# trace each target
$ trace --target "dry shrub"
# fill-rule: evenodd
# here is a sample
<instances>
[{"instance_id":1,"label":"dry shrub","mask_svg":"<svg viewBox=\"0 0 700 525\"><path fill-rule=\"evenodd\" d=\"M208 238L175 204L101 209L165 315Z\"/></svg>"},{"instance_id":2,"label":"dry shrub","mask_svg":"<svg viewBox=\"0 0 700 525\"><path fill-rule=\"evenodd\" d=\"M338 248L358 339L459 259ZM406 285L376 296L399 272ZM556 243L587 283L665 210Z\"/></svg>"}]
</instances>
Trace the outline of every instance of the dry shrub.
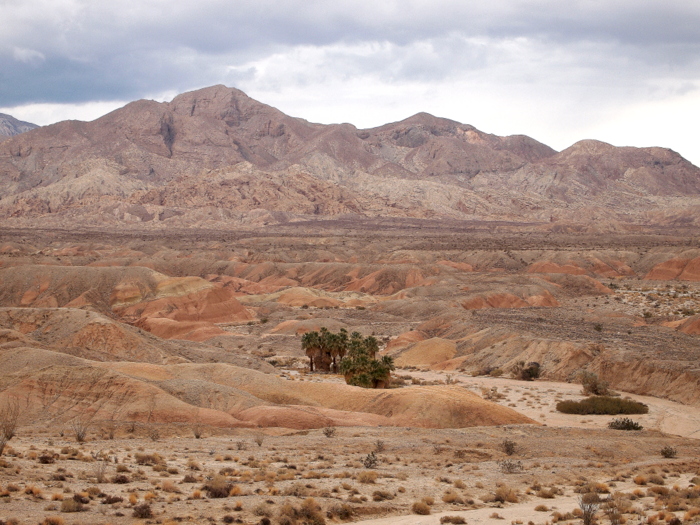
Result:
<instances>
[{"instance_id":1,"label":"dry shrub","mask_svg":"<svg viewBox=\"0 0 700 525\"><path fill-rule=\"evenodd\" d=\"M135 462L140 465L157 465L165 463L164 459L157 453L146 454L148 453L135 453Z\"/></svg>"},{"instance_id":2,"label":"dry shrub","mask_svg":"<svg viewBox=\"0 0 700 525\"><path fill-rule=\"evenodd\" d=\"M394 495L389 492L380 490L378 490L373 492L372 497L373 501L381 501L390 500L394 499Z\"/></svg>"},{"instance_id":3,"label":"dry shrub","mask_svg":"<svg viewBox=\"0 0 700 525\"><path fill-rule=\"evenodd\" d=\"M463 504L464 502L462 498L456 493L451 491L447 491L441 498L444 503L453 504Z\"/></svg>"},{"instance_id":4,"label":"dry shrub","mask_svg":"<svg viewBox=\"0 0 700 525\"><path fill-rule=\"evenodd\" d=\"M494 495L494 500L503 503L518 503L519 500L517 492L508 486L506 485L502 485L498 487Z\"/></svg>"},{"instance_id":5,"label":"dry shrub","mask_svg":"<svg viewBox=\"0 0 700 525\"><path fill-rule=\"evenodd\" d=\"M464 489L466 488L466 484L461 480L455 480L453 484L455 488L460 489Z\"/></svg>"},{"instance_id":6,"label":"dry shrub","mask_svg":"<svg viewBox=\"0 0 700 525\"><path fill-rule=\"evenodd\" d=\"M378 477L377 472L373 471L363 471L358 474L357 479L358 482L367 484L371 484L375 483Z\"/></svg>"},{"instance_id":7,"label":"dry shrub","mask_svg":"<svg viewBox=\"0 0 700 525\"><path fill-rule=\"evenodd\" d=\"M540 512L548 512L549 510L549 509L546 505L540 504L535 507L534 510Z\"/></svg>"},{"instance_id":8,"label":"dry shrub","mask_svg":"<svg viewBox=\"0 0 700 525\"><path fill-rule=\"evenodd\" d=\"M61 504L60 511L65 513L80 512L84 510L84 507L82 503L73 499L69 499L67 500L63 500Z\"/></svg>"},{"instance_id":9,"label":"dry shrub","mask_svg":"<svg viewBox=\"0 0 700 525\"><path fill-rule=\"evenodd\" d=\"M54 516L50 516L52 517L45 517L43 521L42 521L40 525L64 525L65 521L60 517Z\"/></svg>"},{"instance_id":10,"label":"dry shrub","mask_svg":"<svg viewBox=\"0 0 700 525\"><path fill-rule=\"evenodd\" d=\"M217 474L211 481L201 488L206 491L208 498L223 498L228 497L234 485L228 481L225 477Z\"/></svg>"},{"instance_id":11,"label":"dry shrub","mask_svg":"<svg viewBox=\"0 0 700 525\"><path fill-rule=\"evenodd\" d=\"M557 492L555 489L551 488L541 488L541 489L537 491L536 495L541 498L546 499L552 499L556 497Z\"/></svg>"},{"instance_id":12,"label":"dry shrub","mask_svg":"<svg viewBox=\"0 0 700 525\"><path fill-rule=\"evenodd\" d=\"M430 506L423 501L417 501L419 502L414 502L411 508L414 514L423 515L429 515L431 512Z\"/></svg>"},{"instance_id":13,"label":"dry shrub","mask_svg":"<svg viewBox=\"0 0 700 525\"><path fill-rule=\"evenodd\" d=\"M145 519L149 519L153 517L153 513L150 504L146 503L141 504L134 507L132 515L134 518Z\"/></svg>"},{"instance_id":14,"label":"dry shrub","mask_svg":"<svg viewBox=\"0 0 700 525\"><path fill-rule=\"evenodd\" d=\"M103 504L107 504L109 505L117 503L123 502L123 498L119 496L107 495L102 501Z\"/></svg>"},{"instance_id":15,"label":"dry shrub","mask_svg":"<svg viewBox=\"0 0 700 525\"><path fill-rule=\"evenodd\" d=\"M271 517L273 513L271 508L269 504L263 502L257 505L253 510L253 514L257 516L266 517Z\"/></svg>"},{"instance_id":16,"label":"dry shrub","mask_svg":"<svg viewBox=\"0 0 700 525\"><path fill-rule=\"evenodd\" d=\"M646 485L649 481L647 476L640 474L633 478L634 483L638 485Z\"/></svg>"},{"instance_id":17,"label":"dry shrub","mask_svg":"<svg viewBox=\"0 0 700 525\"><path fill-rule=\"evenodd\" d=\"M466 523L466 520L460 516L444 516L440 518L440 523L443 524L448 524L461 525Z\"/></svg>"},{"instance_id":18,"label":"dry shrub","mask_svg":"<svg viewBox=\"0 0 700 525\"><path fill-rule=\"evenodd\" d=\"M351 519L354 513L353 507L347 504L343 503L335 505L329 509L329 513L332 517L336 517L342 520L347 520Z\"/></svg>"},{"instance_id":19,"label":"dry shrub","mask_svg":"<svg viewBox=\"0 0 700 525\"><path fill-rule=\"evenodd\" d=\"M657 474L653 474L649 476L648 481L651 483L658 485L664 485L665 481L662 476L661 476Z\"/></svg>"}]
</instances>

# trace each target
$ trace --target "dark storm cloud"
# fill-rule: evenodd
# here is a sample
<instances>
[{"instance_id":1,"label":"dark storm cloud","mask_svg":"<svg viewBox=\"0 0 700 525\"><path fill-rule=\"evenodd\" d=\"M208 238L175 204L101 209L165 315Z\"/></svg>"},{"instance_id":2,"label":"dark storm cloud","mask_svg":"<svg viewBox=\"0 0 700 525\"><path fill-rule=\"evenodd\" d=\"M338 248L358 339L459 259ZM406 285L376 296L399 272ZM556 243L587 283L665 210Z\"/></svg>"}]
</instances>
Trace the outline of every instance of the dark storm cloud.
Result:
<instances>
[{"instance_id":1,"label":"dark storm cloud","mask_svg":"<svg viewBox=\"0 0 700 525\"><path fill-rule=\"evenodd\" d=\"M532 50L555 55L545 60L598 71L603 79L621 68L629 75L643 77L650 73L691 78L699 72L700 3L693 1L505 1L326 1L207 1L115 0L108 3L83 0L7 0L0 4L0 107L33 102L73 102L117 99L128 100L156 92L178 91L256 74L253 70L229 70L298 46L354 46L367 42L386 43L375 52L359 56L331 49L328 74L348 75L373 70L385 80L432 79L518 61L518 54L499 49L498 42L526 38ZM538 57L530 55L519 58L528 62Z\"/></svg>"}]
</instances>

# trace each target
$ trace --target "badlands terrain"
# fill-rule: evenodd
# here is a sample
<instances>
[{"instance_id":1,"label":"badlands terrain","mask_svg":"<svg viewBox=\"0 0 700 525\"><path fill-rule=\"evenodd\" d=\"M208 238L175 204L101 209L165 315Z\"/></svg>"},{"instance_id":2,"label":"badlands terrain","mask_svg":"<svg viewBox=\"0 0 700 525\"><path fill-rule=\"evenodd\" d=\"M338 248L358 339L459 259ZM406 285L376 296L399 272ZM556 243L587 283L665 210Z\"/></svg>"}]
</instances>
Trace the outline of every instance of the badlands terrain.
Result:
<instances>
[{"instance_id":1,"label":"badlands terrain","mask_svg":"<svg viewBox=\"0 0 700 525\"><path fill-rule=\"evenodd\" d=\"M496 519L538 523L576 519L577 497L597 483L620 500L631 523L645 516L691 518L698 503L700 404L700 321L699 250L693 238L653 235L523 233L514 228L422 223L415 225L361 222L339 233L341 226L300 223L244 232L183 231L176 234L3 230L0 240L0 346L2 399L21 403L18 431L2 458L0 518L32 523L56 516L68 523L132 523L140 505L149 504L153 522L258 522L264 517L283 524L290 512L300 524L322 517L327 523L412 516L406 523L437 523L441 516L462 516L469 523L497 523ZM393 389L369 390L345 385L341 376L308 373L300 335L322 327L374 334L397 365ZM583 369L595 372L621 394L649 404L649 414L634 417L645 429L632 432L606 429L613 416L580 416L557 413L556 401L584 398L575 375ZM518 361L541 363L543 378L530 383L509 378L509 369ZM82 513L62 512L63 503L77 496L85 501ZM216 479L232 496L215 498L205 489ZM431 514L419 517L412 506L426 497ZM504 439L517 443L514 456L503 452ZM76 443L76 429L86 428L86 442ZM675 448L678 457L662 458L663 447ZM504 461L517 464L515 473L503 474ZM364 462L372 452L378 463L368 469Z\"/></svg>"},{"instance_id":2,"label":"badlands terrain","mask_svg":"<svg viewBox=\"0 0 700 525\"><path fill-rule=\"evenodd\" d=\"M217 86L179 96L169 103L138 101L93 122L65 122L16 134L0 143L0 424L17 423L0 458L0 522L9 523L339 523L349 521L376 523L581 523L579 498L591 492L608 501L597 510L599 523L694 523L700 515L700 308L700 170L669 149L617 147L585 140L560 153L526 136L497 137L456 122L423 114L367 131L348 124L325 126L290 117L233 89ZM396 365L391 388L377 390L348 386L341 375L309 373L300 337L323 327L374 336ZM585 399L578 378L581 371L592 372L619 394L648 404L649 413L631 417L644 428L633 431L608 429L612 416L563 414L556 410L557 401ZM539 363L542 375L534 382L511 377L511 369L519 363Z\"/></svg>"}]
</instances>

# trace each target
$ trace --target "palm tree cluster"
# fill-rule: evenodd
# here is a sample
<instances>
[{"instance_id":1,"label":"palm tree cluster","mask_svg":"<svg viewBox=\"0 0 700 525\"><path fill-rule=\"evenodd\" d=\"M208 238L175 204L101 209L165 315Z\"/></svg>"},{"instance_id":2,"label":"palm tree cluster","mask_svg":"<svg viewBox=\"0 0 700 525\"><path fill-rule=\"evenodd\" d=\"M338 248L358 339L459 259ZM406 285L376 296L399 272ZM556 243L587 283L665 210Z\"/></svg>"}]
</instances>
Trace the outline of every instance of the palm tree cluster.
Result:
<instances>
[{"instance_id":1,"label":"palm tree cluster","mask_svg":"<svg viewBox=\"0 0 700 525\"><path fill-rule=\"evenodd\" d=\"M386 355L376 360L376 354L379 349L379 344L376 338L372 336L364 337L357 331L349 335L345 329L341 329L339 333L332 333L324 327L318 332L314 331L305 333L302 338L302 348L310 359L309 366L311 371L329 371L343 374L348 384L370 388L382 388L387 386L394 366L392 358Z\"/></svg>"}]
</instances>

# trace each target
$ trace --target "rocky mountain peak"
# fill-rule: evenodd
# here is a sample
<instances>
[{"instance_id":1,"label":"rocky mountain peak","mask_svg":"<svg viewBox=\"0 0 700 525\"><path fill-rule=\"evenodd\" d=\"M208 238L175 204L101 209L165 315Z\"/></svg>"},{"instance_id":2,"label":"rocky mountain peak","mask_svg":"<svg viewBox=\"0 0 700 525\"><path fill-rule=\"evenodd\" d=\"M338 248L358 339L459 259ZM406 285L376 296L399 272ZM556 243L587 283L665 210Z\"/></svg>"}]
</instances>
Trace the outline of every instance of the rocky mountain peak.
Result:
<instances>
[{"instance_id":1,"label":"rocky mountain peak","mask_svg":"<svg viewBox=\"0 0 700 525\"><path fill-rule=\"evenodd\" d=\"M8 138L31 130L40 127L35 124L18 120L10 115L0 113L0 141L6 140Z\"/></svg>"}]
</instances>

